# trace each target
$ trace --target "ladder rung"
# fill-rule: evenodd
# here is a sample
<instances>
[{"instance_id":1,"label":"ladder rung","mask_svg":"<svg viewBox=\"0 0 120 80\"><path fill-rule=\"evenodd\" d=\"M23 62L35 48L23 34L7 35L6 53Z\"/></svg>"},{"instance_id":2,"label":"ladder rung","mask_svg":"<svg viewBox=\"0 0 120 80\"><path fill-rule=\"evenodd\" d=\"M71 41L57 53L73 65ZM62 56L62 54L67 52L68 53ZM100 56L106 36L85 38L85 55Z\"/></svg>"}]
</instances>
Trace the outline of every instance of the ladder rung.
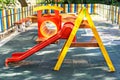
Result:
<instances>
[{"instance_id":1,"label":"ladder rung","mask_svg":"<svg viewBox=\"0 0 120 80\"><path fill-rule=\"evenodd\" d=\"M98 43L96 42L73 42L70 47L99 47Z\"/></svg>"}]
</instances>

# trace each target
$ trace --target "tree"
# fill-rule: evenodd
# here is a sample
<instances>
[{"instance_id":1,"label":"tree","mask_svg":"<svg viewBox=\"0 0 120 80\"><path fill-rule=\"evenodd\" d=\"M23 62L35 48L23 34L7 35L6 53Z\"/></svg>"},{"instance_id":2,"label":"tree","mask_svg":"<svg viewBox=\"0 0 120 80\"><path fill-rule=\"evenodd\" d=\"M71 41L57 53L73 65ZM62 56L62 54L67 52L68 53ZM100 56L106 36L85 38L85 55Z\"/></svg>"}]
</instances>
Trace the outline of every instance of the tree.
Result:
<instances>
[{"instance_id":1,"label":"tree","mask_svg":"<svg viewBox=\"0 0 120 80\"><path fill-rule=\"evenodd\" d=\"M15 0L0 0L0 5L1 3L0 8L7 8L11 5L13 4L14 5L15 4Z\"/></svg>"},{"instance_id":2,"label":"tree","mask_svg":"<svg viewBox=\"0 0 120 80\"><path fill-rule=\"evenodd\" d=\"M24 7L28 6L26 2L26 0L0 0L0 8L12 8L18 6L18 3L20 3L22 7Z\"/></svg>"}]
</instances>

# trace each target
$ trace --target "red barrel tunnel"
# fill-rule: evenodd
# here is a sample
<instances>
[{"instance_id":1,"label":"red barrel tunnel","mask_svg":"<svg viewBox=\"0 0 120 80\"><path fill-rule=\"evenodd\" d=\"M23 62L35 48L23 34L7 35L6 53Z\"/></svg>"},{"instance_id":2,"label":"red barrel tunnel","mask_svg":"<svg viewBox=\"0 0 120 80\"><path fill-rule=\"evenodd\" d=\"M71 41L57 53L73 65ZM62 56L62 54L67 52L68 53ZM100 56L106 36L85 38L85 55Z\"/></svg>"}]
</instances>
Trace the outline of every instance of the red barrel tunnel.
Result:
<instances>
[{"instance_id":1,"label":"red barrel tunnel","mask_svg":"<svg viewBox=\"0 0 120 80\"><path fill-rule=\"evenodd\" d=\"M59 15L59 11L55 10L55 12L54 10L55 14L48 14L42 15L42 11L38 11L38 38L42 38L47 39L52 36L56 34L60 29L61 31L61 15Z\"/></svg>"}]
</instances>

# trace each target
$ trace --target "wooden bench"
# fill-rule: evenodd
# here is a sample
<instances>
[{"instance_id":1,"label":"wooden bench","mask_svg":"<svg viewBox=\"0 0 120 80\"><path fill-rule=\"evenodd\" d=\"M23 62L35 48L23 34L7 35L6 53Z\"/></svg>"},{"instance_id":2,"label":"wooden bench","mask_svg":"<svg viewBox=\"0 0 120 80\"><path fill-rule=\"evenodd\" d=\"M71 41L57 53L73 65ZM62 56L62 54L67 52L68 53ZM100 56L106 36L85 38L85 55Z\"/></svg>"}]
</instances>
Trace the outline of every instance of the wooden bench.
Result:
<instances>
[{"instance_id":1,"label":"wooden bench","mask_svg":"<svg viewBox=\"0 0 120 80\"><path fill-rule=\"evenodd\" d=\"M28 16L31 20L32 23L37 23L38 21L37 15L32 15L34 16Z\"/></svg>"},{"instance_id":2,"label":"wooden bench","mask_svg":"<svg viewBox=\"0 0 120 80\"><path fill-rule=\"evenodd\" d=\"M16 27L17 31L22 32L26 31L26 27L30 26L31 21L30 18L24 18L20 20L14 23L14 24Z\"/></svg>"}]
</instances>

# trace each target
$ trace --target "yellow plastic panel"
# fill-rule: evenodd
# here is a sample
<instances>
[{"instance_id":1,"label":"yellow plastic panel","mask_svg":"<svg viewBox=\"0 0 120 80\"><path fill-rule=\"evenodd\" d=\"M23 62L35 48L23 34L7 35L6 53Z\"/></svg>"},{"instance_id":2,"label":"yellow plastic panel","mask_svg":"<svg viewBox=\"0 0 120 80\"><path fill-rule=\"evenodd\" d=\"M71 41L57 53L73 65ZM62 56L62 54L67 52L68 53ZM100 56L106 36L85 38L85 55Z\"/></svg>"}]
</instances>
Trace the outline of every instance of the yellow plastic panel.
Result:
<instances>
[{"instance_id":1,"label":"yellow plastic panel","mask_svg":"<svg viewBox=\"0 0 120 80\"><path fill-rule=\"evenodd\" d=\"M62 11L64 9L62 7L54 6L46 5L48 6L42 6L36 7L35 6L34 11L45 10L45 9L49 10L54 9L52 10L57 10Z\"/></svg>"}]
</instances>

